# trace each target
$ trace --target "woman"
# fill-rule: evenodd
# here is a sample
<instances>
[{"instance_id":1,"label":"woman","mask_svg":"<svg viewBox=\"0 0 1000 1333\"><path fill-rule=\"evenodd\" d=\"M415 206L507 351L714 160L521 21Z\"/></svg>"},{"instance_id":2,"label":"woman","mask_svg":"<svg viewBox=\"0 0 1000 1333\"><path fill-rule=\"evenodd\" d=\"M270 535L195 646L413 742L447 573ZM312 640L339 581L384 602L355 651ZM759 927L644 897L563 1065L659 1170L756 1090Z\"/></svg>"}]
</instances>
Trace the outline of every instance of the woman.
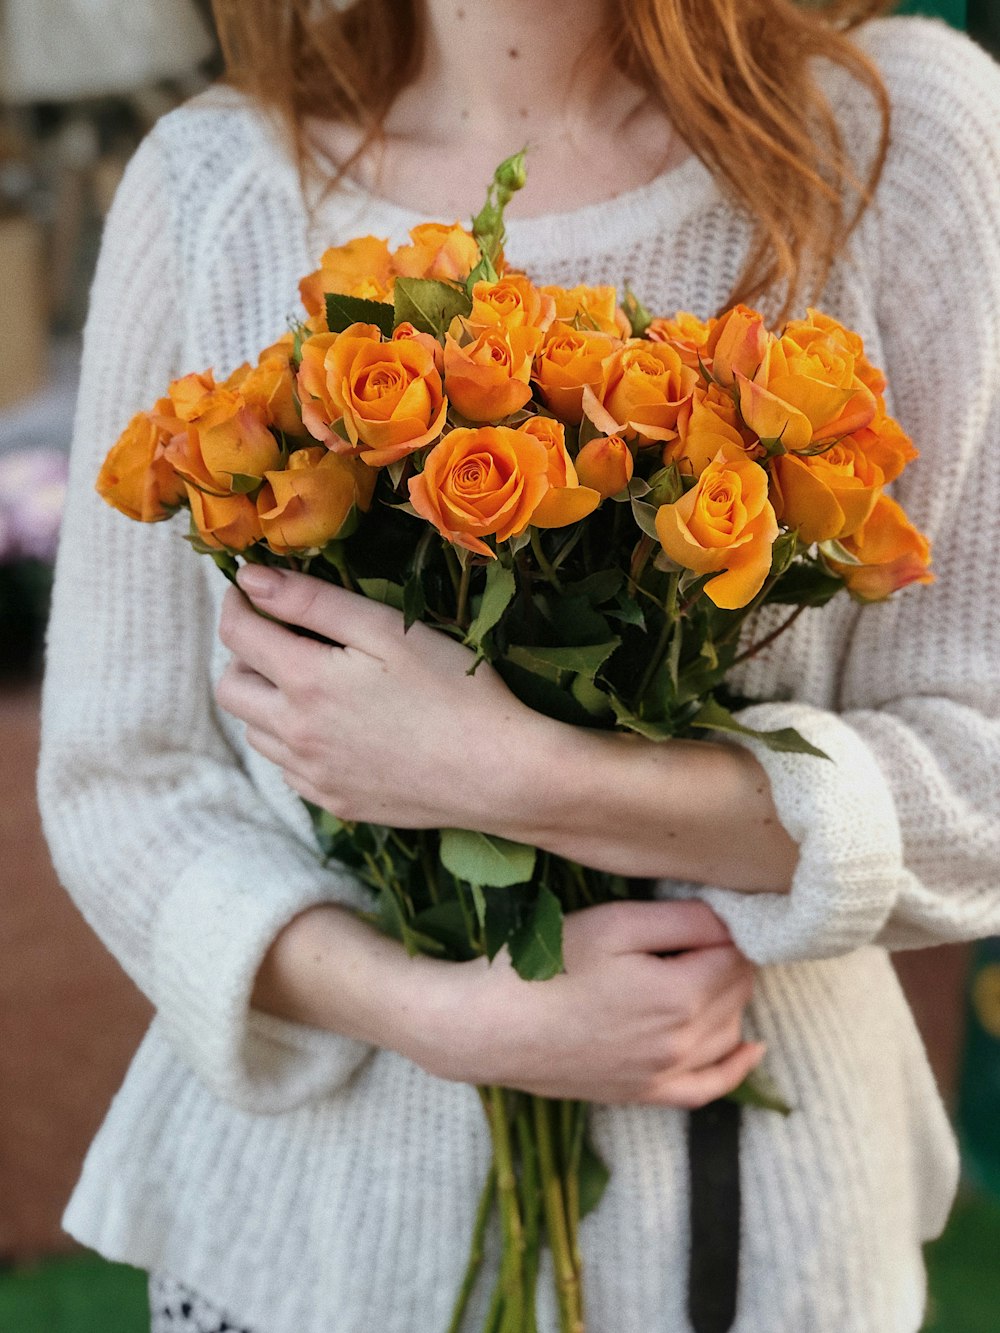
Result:
<instances>
[{"instance_id":1,"label":"woman","mask_svg":"<svg viewBox=\"0 0 1000 1333\"><path fill-rule=\"evenodd\" d=\"M110 219L94 294L50 641L40 789L55 861L82 909L158 1011L89 1157L64 1223L85 1244L154 1272L154 1329L243 1327L258 1333L428 1333L446 1327L488 1154L473 1082L594 1100L593 1134L613 1176L583 1232L591 1333L686 1330L686 1109L723 1094L761 1060L798 1111L746 1119L738 1333L914 1333L923 1318L921 1244L944 1226L957 1178L953 1139L885 950L994 933L1000 926L998 627L990 611L1000 424L1000 75L972 44L932 22L879 20L845 38L834 22L884 4L830 4L822 14L768 0L579 0L568 23L554 3L361 0L342 18L304 0L217 4L240 91L216 91L162 121L135 158ZM835 761L762 753L751 745L669 745L578 734L528 712L456 645L417 628L404 640L394 613L294 575L242 584L259 608L348 645L334 653L261 619L170 528L125 524L91 494L100 458L125 421L179 372L212 363L221 374L273 339L322 246L370 231L398 243L419 220L470 214L497 159L531 141L530 183L512 204L507 253L540 281L633 284L653 310L712 312L741 295L777 310L821 289L823 307L863 333L871 359L889 371L897 412L923 451L899 496L934 541L937 583L861 612L845 600L805 616L737 680L756 726L794 725ZM350 914L366 900L349 876L319 867L297 792L351 818L498 831L598 866L662 880L663 902L591 909L567 923L567 976L533 987L500 966L413 961ZM887 153L879 128L886 92L894 115ZM555 1327L543 1279L541 1327Z\"/></svg>"}]
</instances>

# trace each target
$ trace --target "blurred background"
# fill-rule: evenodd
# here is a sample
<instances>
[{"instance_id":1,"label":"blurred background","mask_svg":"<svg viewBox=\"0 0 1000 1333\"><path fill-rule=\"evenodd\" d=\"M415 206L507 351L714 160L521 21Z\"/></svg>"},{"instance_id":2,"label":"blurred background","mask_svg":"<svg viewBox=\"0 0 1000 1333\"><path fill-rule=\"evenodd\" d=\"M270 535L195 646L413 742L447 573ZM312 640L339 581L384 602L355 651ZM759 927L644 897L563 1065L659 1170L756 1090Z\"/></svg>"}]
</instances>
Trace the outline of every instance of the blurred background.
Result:
<instances>
[{"instance_id":1,"label":"blurred background","mask_svg":"<svg viewBox=\"0 0 1000 1333\"><path fill-rule=\"evenodd\" d=\"M59 1219L86 1150L150 1017L150 1007L91 933L53 877L34 801L41 648L76 390L81 329L104 216L129 155L156 118L210 82L218 63L207 0L0 0L0 347L0 754L4 755L0 829L0 1213L0 1333L143 1333L148 1327L144 1275L81 1251L60 1228ZM897 963L962 1141L966 1182L946 1235L929 1250L933 1299L926 1333L997 1333L1000 1328L1000 940L973 947L945 948L898 956ZM1000 53L1000 0L925 0L902 9L937 14Z\"/></svg>"}]
</instances>

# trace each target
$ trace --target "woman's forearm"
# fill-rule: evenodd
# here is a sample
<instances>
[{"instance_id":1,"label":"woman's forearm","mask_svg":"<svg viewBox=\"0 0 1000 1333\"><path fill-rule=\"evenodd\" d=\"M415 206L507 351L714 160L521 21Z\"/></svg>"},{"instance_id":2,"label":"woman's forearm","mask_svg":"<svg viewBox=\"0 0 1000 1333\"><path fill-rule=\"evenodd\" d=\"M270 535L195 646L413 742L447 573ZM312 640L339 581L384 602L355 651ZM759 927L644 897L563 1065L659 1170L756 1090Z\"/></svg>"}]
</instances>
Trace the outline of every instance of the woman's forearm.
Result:
<instances>
[{"instance_id":1,"label":"woman's forearm","mask_svg":"<svg viewBox=\"0 0 1000 1333\"><path fill-rule=\"evenodd\" d=\"M799 852L778 819L766 773L748 749L706 741L651 742L637 736L575 728L547 721L538 728L537 743L524 750L523 779L511 792L508 824L491 830L600 869L633 877L668 878L720 886L744 892L788 892Z\"/></svg>"}]
</instances>

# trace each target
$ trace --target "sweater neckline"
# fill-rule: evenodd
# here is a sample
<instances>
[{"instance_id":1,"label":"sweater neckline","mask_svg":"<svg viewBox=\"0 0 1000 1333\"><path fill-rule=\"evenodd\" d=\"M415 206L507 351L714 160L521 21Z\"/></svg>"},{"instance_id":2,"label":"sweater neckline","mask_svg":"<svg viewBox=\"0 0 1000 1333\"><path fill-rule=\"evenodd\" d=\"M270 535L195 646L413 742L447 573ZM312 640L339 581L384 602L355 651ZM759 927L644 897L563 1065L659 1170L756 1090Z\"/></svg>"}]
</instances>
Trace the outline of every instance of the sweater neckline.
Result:
<instances>
[{"instance_id":1,"label":"sweater neckline","mask_svg":"<svg viewBox=\"0 0 1000 1333\"><path fill-rule=\"evenodd\" d=\"M519 266L576 258L633 244L641 236L675 231L687 217L718 195L714 177L697 156L693 154L643 184L606 199L554 212L507 219L507 254ZM318 203L312 233L323 244L333 243L321 234L325 226L341 231L346 210L363 214L365 227L400 238L412 228L426 222L448 220L409 207L378 194L348 177Z\"/></svg>"}]
</instances>

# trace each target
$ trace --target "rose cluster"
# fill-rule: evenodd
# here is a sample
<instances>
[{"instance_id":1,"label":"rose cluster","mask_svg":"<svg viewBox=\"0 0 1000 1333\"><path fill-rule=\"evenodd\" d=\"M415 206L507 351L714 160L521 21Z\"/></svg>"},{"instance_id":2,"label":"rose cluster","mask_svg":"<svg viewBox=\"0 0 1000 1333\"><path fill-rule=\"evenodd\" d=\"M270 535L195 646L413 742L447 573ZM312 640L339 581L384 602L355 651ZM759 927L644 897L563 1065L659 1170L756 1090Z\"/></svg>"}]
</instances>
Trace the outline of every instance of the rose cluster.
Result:
<instances>
[{"instance_id":1,"label":"rose cluster","mask_svg":"<svg viewBox=\"0 0 1000 1333\"><path fill-rule=\"evenodd\" d=\"M300 287L307 321L219 384L210 371L178 379L152 410L137 414L109 454L97 484L104 498L134 519L153 522L187 506L195 540L210 550L239 554L255 548L307 560L350 533L377 494L429 523L456 548L488 559L532 528L559 528L582 522L609 500L627 504L637 534L660 542L663 560L706 580L705 593L720 608L743 608L758 595L771 570L774 544L782 531L794 531L802 548L816 547L827 567L861 600L880 600L911 581L929 581L929 546L885 490L917 452L884 403L885 377L869 363L859 336L816 310L774 333L761 314L742 305L705 322L689 314L653 319L633 297L624 311L613 288L536 286L528 276L486 256L477 238L459 224L414 227L408 244L394 250L371 235L330 249Z\"/></svg>"}]
</instances>

